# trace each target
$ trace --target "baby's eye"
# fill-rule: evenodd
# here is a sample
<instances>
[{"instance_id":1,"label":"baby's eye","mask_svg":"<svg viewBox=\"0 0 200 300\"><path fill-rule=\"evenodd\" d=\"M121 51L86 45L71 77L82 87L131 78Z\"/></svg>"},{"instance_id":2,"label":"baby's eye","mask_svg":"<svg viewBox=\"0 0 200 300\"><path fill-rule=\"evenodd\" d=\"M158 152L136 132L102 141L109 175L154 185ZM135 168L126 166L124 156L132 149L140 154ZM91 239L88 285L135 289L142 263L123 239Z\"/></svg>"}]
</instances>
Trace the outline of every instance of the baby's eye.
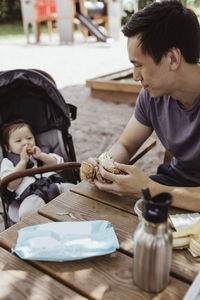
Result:
<instances>
[{"instance_id":1,"label":"baby's eye","mask_svg":"<svg viewBox=\"0 0 200 300\"><path fill-rule=\"evenodd\" d=\"M31 140L32 138L33 137L28 137L28 140Z\"/></svg>"},{"instance_id":2,"label":"baby's eye","mask_svg":"<svg viewBox=\"0 0 200 300\"><path fill-rule=\"evenodd\" d=\"M21 140L16 140L16 144L17 143L21 142Z\"/></svg>"}]
</instances>

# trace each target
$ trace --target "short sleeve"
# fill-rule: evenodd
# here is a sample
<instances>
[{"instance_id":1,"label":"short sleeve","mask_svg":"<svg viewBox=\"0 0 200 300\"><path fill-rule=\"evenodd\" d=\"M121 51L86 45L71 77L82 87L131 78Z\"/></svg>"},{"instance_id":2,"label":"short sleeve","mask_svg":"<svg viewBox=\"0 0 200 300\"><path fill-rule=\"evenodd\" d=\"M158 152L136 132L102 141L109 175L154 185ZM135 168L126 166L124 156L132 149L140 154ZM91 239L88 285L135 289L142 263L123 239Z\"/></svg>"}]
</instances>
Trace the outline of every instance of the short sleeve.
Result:
<instances>
[{"instance_id":1,"label":"short sleeve","mask_svg":"<svg viewBox=\"0 0 200 300\"><path fill-rule=\"evenodd\" d=\"M9 159L5 158L2 160L0 172L0 177L1 179L9 175L13 172L14 168L15 168L13 164Z\"/></svg>"},{"instance_id":2,"label":"short sleeve","mask_svg":"<svg viewBox=\"0 0 200 300\"><path fill-rule=\"evenodd\" d=\"M151 97L143 88L140 92L136 102L136 105L134 113L135 118L142 124L149 127L152 127L152 123L151 120L149 113L150 109L150 103Z\"/></svg>"}]
</instances>

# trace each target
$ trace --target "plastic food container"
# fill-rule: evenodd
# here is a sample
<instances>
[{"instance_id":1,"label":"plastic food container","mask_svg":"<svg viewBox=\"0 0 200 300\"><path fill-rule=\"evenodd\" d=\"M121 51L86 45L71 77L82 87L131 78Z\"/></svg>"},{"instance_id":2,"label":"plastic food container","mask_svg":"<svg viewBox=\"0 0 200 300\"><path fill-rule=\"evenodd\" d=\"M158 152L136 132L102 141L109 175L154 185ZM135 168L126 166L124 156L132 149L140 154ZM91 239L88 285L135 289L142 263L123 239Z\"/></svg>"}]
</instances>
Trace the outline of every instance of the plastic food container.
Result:
<instances>
[{"instance_id":1,"label":"plastic food container","mask_svg":"<svg viewBox=\"0 0 200 300\"><path fill-rule=\"evenodd\" d=\"M143 199L142 198L138 200L137 199L137 203L136 201L134 208L134 211L137 215L140 222L142 219L142 205Z\"/></svg>"}]
</instances>

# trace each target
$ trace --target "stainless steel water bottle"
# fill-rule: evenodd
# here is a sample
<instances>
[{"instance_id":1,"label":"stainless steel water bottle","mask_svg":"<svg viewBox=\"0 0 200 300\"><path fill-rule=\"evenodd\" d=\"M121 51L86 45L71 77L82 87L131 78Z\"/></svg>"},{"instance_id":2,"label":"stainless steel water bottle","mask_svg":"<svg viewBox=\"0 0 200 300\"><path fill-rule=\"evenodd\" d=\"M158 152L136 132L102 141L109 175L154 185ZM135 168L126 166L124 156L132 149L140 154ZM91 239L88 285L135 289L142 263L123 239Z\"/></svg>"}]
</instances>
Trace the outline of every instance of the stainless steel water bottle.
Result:
<instances>
[{"instance_id":1,"label":"stainless steel water bottle","mask_svg":"<svg viewBox=\"0 0 200 300\"><path fill-rule=\"evenodd\" d=\"M172 197L171 194L165 193L161 193L152 198L148 197L144 198L143 205L143 215L142 220L139 224L134 234L134 252L133 275L135 284L142 289L148 292L161 292L168 284L171 264L172 244L172 234L168 227L167 217L168 219L168 208L172 201Z\"/></svg>"}]
</instances>

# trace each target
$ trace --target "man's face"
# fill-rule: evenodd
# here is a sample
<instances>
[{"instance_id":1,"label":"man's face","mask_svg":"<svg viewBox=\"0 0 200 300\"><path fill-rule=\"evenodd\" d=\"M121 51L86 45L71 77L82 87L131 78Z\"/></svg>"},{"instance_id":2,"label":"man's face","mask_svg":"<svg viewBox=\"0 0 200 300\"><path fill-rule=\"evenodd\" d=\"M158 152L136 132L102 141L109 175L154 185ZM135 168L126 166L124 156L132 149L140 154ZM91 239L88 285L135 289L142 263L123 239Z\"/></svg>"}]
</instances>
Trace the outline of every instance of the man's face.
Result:
<instances>
[{"instance_id":1,"label":"man's face","mask_svg":"<svg viewBox=\"0 0 200 300\"><path fill-rule=\"evenodd\" d=\"M139 36L137 36L128 38L128 52L130 61L134 64L133 79L136 81L140 81L145 90L149 92L152 97L158 97L166 94L170 94L172 91L174 79L174 74L170 71L169 60L167 55L162 58L159 64L156 64L151 56L143 53L139 44Z\"/></svg>"}]
</instances>

